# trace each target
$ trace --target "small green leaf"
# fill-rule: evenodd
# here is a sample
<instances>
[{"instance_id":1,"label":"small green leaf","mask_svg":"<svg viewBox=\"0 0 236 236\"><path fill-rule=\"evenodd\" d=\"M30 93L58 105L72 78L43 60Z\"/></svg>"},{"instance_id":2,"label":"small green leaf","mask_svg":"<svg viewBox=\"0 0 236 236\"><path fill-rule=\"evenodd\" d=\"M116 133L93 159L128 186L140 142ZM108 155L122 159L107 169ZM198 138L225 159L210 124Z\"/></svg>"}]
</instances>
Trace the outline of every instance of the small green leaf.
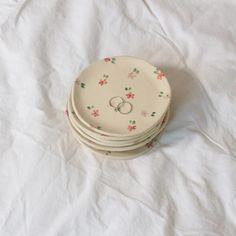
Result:
<instances>
[{"instance_id":1,"label":"small green leaf","mask_svg":"<svg viewBox=\"0 0 236 236\"><path fill-rule=\"evenodd\" d=\"M160 93L162 94L165 93L161 91Z\"/></svg>"}]
</instances>

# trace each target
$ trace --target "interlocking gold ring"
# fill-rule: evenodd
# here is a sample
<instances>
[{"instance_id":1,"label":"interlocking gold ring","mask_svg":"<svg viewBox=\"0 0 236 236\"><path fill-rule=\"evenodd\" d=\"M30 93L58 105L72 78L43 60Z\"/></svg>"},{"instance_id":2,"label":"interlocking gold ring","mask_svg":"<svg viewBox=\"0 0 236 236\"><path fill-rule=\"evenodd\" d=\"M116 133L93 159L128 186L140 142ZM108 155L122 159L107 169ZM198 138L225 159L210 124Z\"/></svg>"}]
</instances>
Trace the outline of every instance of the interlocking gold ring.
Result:
<instances>
[{"instance_id":1,"label":"interlocking gold ring","mask_svg":"<svg viewBox=\"0 0 236 236\"><path fill-rule=\"evenodd\" d=\"M109 105L114 108L114 110L119 112L121 114L128 114L132 111L133 107L131 103L126 101L121 97L119 96L114 96L116 97L112 97L109 101Z\"/></svg>"}]
</instances>

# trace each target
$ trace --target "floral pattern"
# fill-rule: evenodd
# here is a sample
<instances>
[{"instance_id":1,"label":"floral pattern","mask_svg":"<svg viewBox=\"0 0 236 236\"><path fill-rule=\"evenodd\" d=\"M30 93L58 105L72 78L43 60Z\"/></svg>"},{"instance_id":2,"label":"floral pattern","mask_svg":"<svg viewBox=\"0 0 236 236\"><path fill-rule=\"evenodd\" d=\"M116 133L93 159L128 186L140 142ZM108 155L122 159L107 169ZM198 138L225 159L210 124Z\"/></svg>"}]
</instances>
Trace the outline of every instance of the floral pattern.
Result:
<instances>
[{"instance_id":1,"label":"floral pattern","mask_svg":"<svg viewBox=\"0 0 236 236\"><path fill-rule=\"evenodd\" d=\"M134 68L133 71L132 71L128 74L128 78L132 79L136 77L139 73L140 71L138 69Z\"/></svg>"},{"instance_id":2,"label":"floral pattern","mask_svg":"<svg viewBox=\"0 0 236 236\"><path fill-rule=\"evenodd\" d=\"M135 94L131 92L130 92L126 94L127 99L134 99Z\"/></svg>"},{"instance_id":3,"label":"floral pattern","mask_svg":"<svg viewBox=\"0 0 236 236\"><path fill-rule=\"evenodd\" d=\"M85 86L85 83L79 81L79 79L78 79L74 82L82 88L85 88L86 84Z\"/></svg>"},{"instance_id":4,"label":"floral pattern","mask_svg":"<svg viewBox=\"0 0 236 236\"><path fill-rule=\"evenodd\" d=\"M99 116L99 110L98 109L94 109L91 114L92 116L97 117Z\"/></svg>"},{"instance_id":5,"label":"floral pattern","mask_svg":"<svg viewBox=\"0 0 236 236\"><path fill-rule=\"evenodd\" d=\"M145 145L147 148L152 148L154 146L154 142L153 141L151 141L149 142Z\"/></svg>"},{"instance_id":6,"label":"floral pattern","mask_svg":"<svg viewBox=\"0 0 236 236\"><path fill-rule=\"evenodd\" d=\"M112 58L108 57L103 59L105 60L103 61L108 62L110 62L114 64L116 63L116 58Z\"/></svg>"},{"instance_id":7,"label":"floral pattern","mask_svg":"<svg viewBox=\"0 0 236 236\"><path fill-rule=\"evenodd\" d=\"M100 86L102 86L108 83L107 80L108 77L109 79L109 75L104 74L103 77L103 79L100 79L98 83L99 83Z\"/></svg>"},{"instance_id":8,"label":"floral pattern","mask_svg":"<svg viewBox=\"0 0 236 236\"><path fill-rule=\"evenodd\" d=\"M126 71L125 79L131 79L134 81L126 80L127 84L123 91L123 94L119 94L124 102L132 105L129 106L133 107L133 103L132 99L138 100L140 98L138 93L139 89L136 90L133 84L136 81L139 86L139 81L140 69L142 73L143 72L142 68L139 64L138 68L133 68L133 66ZM95 81L95 85L99 87L99 88L104 86L108 84L104 91L102 89L99 91L105 92L109 89L113 81L110 73L104 70L100 75ZM123 128L129 131L129 132L133 132L137 131L141 126L142 128L142 124L137 117L138 129L135 120L129 120ZM158 112L150 110L147 106L142 108L148 110L140 110L139 116L147 117L145 119L156 119L151 117L158 117ZM95 118L100 116L101 108L92 105L87 106L88 114ZM161 80L166 76L162 71L156 68L150 72L155 74L152 79ZM169 95L165 93L167 93L168 89L163 88L164 91L154 90L159 98L169 98ZM108 63L117 64L117 58L113 57L105 57L103 64ZM81 88L86 88L86 83L82 82L78 79L74 82ZM153 140L146 144L147 148L153 147ZM95 123L96 124L92 127L101 131L101 126ZM89 90L89 82L85 81L87 84L87 88L85 92ZM101 121L102 115L97 121ZM113 110L117 111L118 107ZM68 112L66 109L66 113L68 116ZM161 84L160 81L156 83ZM160 89L163 89L161 87L160 85ZM123 114L128 114L127 112ZM102 128L105 130L105 127ZM119 58L118 61L119 63Z\"/></svg>"},{"instance_id":9,"label":"floral pattern","mask_svg":"<svg viewBox=\"0 0 236 236\"><path fill-rule=\"evenodd\" d=\"M99 83L101 87L102 86L104 85L107 84L107 80L105 79L100 79Z\"/></svg>"},{"instance_id":10,"label":"floral pattern","mask_svg":"<svg viewBox=\"0 0 236 236\"><path fill-rule=\"evenodd\" d=\"M144 110L143 111L142 109L141 114L143 117L152 116L152 117L156 116L156 112L154 111L150 113Z\"/></svg>"},{"instance_id":11,"label":"floral pattern","mask_svg":"<svg viewBox=\"0 0 236 236\"><path fill-rule=\"evenodd\" d=\"M162 80L164 77L165 76L163 72L159 71L157 78L158 80Z\"/></svg>"},{"instance_id":12,"label":"floral pattern","mask_svg":"<svg viewBox=\"0 0 236 236\"><path fill-rule=\"evenodd\" d=\"M142 109L141 114L143 117L147 117L149 113L147 111L143 110Z\"/></svg>"},{"instance_id":13,"label":"floral pattern","mask_svg":"<svg viewBox=\"0 0 236 236\"><path fill-rule=\"evenodd\" d=\"M154 111L150 113L144 110L142 110L141 113L142 116L145 117L149 117L149 115L152 117L156 116L156 112Z\"/></svg>"},{"instance_id":14,"label":"floral pattern","mask_svg":"<svg viewBox=\"0 0 236 236\"><path fill-rule=\"evenodd\" d=\"M128 100L129 99L134 99L135 94L132 92L131 93L132 88L130 87L125 87L126 92L127 91L131 91L129 92L126 94L125 94Z\"/></svg>"},{"instance_id":15,"label":"floral pattern","mask_svg":"<svg viewBox=\"0 0 236 236\"><path fill-rule=\"evenodd\" d=\"M131 132L136 129L136 124L135 126L136 121L134 120L130 120L129 123L128 128L129 132Z\"/></svg>"},{"instance_id":16,"label":"floral pattern","mask_svg":"<svg viewBox=\"0 0 236 236\"><path fill-rule=\"evenodd\" d=\"M92 111L90 114L95 117L97 117L101 114L99 114L99 109L95 109L93 105L89 105L91 106L87 106L87 109Z\"/></svg>"},{"instance_id":17,"label":"floral pattern","mask_svg":"<svg viewBox=\"0 0 236 236\"><path fill-rule=\"evenodd\" d=\"M157 138L155 138L153 139L145 145L147 149L148 148L153 148L155 143L157 140Z\"/></svg>"},{"instance_id":18,"label":"floral pattern","mask_svg":"<svg viewBox=\"0 0 236 236\"><path fill-rule=\"evenodd\" d=\"M158 80L162 80L165 76L165 74L161 71L157 69L154 69L156 70L152 73L158 74L157 75L156 79Z\"/></svg>"}]
</instances>

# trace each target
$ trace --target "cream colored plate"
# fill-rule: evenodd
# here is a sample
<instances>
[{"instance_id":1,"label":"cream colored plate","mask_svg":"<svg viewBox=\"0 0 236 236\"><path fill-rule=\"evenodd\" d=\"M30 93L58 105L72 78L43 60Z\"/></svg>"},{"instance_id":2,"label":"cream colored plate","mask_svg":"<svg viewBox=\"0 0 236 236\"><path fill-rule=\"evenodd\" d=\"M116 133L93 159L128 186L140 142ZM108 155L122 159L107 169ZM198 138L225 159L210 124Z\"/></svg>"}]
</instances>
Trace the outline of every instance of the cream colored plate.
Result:
<instances>
[{"instance_id":1,"label":"cream colored plate","mask_svg":"<svg viewBox=\"0 0 236 236\"><path fill-rule=\"evenodd\" d=\"M169 111L168 114L166 118L164 119L161 130L160 129L160 134L159 134L155 137L148 143L141 147L134 150L128 151L119 152L113 151L104 151L93 148L90 147L81 141L81 140L76 133L71 122L70 121L69 116L68 119L69 125L77 140L81 142L83 144L90 150L94 153L99 155L100 156L105 157L110 159L125 160L134 158L139 156L147 152L152 149L153 146L157 143L159 135L160 135L163 130L166 126L168 122L169 116Z\"/></svg>"},{"instance_id":2,"label":"cream colored plate","mask_svg":"<svg viewBox=\"0 0 236 236\"><path fill-rule=\"evenodd\" d=\"M129 145L121 146L103 145L93 141L90 139L89 139L74 126L72 121L71 120L70 114L69 113L69 118L72 125L79 139L84 143L90 147L100 150L107 151L119 151L123 152L124 151L128 151L136 149L143 146L151 140L156 136L158 135L161 130L161 128L157 128L154 133L146 138L142 141Z\"/></svg>"},{"instance_id":3,"label":"cream colored plate","mask_svg":"<svg viewBox=\"0 0 236 236\"><path fill-rule=\"evenodd\" d=\"M122 136L126 137L133 136L138 136L154 127L165 113L170 103L171 92L170 87L166 78L162 72L143 60L131 57L115 57L104 59L93 64L83 71L78 78L75 83L72 90L72 105L77 116L84 125L88 127L96 133L113 136Z\"/></svg>"},{"instance_id":4,"label":"cream colored plate","mask_svg":"<svg viewBox=\"0 0 236 236\"><path fill-rule=\"evenodd\" d=\"M149 137L155 135L155 134L160 127L161 125L161 123L164 118L164 116L162 119L155 128L154 127L151 131L140 137L134 138L136 139L122 140L107 140L109 139L103 140L104 136L99 135L101 134L96 134L100 136L100 137L95 136L94 133L91 132L91 134L84 126L83 128L83 123L81 127L80 124L82 122L80 122L75 113L72 109L71 102L69 98L68 103L68 113L70 116L70 118L71 122L77 131L78 132L79 132L81 136L83 136L87 139L91 141L100 145L114 147L123 147L132 145L137 144L145 140Z\"/></svg>"},{"instance_id":5,"label":"cream colored plate","mask_svg":"<svg viewBox=\"0 0 236 236\"><path fill-rule=\"evenodd\" d=\"M96 129L95 131L90 128L92 127L88 127L82 122L80 120L77 116L72 105L72 101L71 96L69 96L68 103L68 110L73 114L72 119L73 121L75 126L81 130L81 132L85 133L89 136L99 141L104 142L108 142L112 143L117 142L123 143L127 142L137 142L141 139L143 139L149 136L150 136L151 132L156 129L156 127L160 126L161 122L163 119L165 114L163 114L163 118L162 116L160 120L156 125L157 126L152 127L152 129L148 130L140 135L127 136L123 136L117 137L119 136L113 136L101 134L96 132Z\"/></svg>"}]
</instances>

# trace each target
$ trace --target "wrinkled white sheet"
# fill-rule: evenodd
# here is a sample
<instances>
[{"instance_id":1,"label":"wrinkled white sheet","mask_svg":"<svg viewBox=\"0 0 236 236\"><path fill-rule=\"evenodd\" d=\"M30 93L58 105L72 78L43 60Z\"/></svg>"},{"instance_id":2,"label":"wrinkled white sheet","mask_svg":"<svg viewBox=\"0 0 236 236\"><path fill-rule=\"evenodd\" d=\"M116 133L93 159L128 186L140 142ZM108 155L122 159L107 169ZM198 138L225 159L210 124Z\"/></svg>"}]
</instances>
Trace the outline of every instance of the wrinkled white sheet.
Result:
<instances>
[{"instance_id":1,"label":"wrinkled white sheet","mask_svg":"<svg viewBox=\"0 0 236 236\"><path fill-rule=\"evenodd\" d=\"M80 235L143 236L191 236L236 236L236 52L236 4L234 0L223 1L153 0L118 0L114 1L98 0L0 0L0 236ZM128 161L110 161L97 157L78 144L68 129L64 112L68 92L76 76L82 68L101 58L114 55L130 55L142 58L156 65L164 71L169 79L173 92L173 99L170 123L153 152L139 158Z\"/></svg>"}]
</instances>

